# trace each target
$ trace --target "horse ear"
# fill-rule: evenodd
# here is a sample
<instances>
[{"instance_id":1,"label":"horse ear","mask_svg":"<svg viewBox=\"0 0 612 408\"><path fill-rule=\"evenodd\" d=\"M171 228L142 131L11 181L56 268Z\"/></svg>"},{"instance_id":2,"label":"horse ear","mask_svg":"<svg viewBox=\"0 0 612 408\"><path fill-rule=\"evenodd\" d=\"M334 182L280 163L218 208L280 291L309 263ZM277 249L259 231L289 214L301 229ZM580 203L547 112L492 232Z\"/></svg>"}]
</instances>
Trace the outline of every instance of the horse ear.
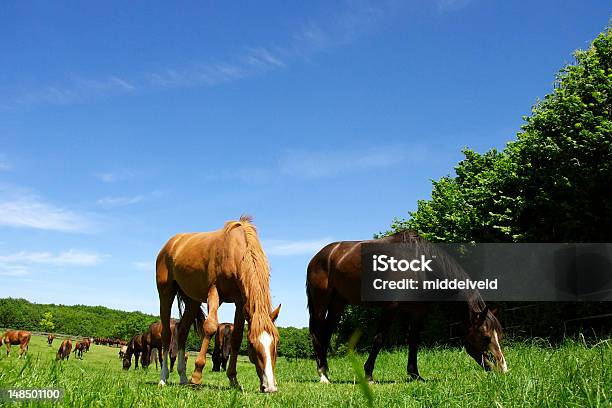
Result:
<instances>
[{"instance_id":1,"label":"horse ear","mask_svg":"<svg viewBox=\"0 0 612 408\"><path fill-rule=\"evenodd\" d=\"M270 313L270 317L273 323L275 322L279 314L281 306L281 304L279 304L276 309L275 309Z\"/></svg>"},{"instance_id":2,"label":"horse ear","mask_svg":"<svg viewBox=\"0 0 612 408\"><path fill-rule=\"evenodd\" d=\"M484 308L478 315L476 323L476 326L481 326L484 322L489 312L489 308L490 307L486 306Z\"/></svg>"},{"instance_id":3,"label":"horse ear","mask_svg":"<svg viewBox=\"0 0 612 408\"><path fill-rule=\"evenodd\" d=\"M483 310L481 312L477 312L473 314L471 324L475 327L480 327L484 322L489 311L489 310L488 306L485 306Z\"/></svg>"},{"instance_id":4,"label":"horse ear","mask_svg":"<svg viewBox=\"0 0 612 408\"><path fill-rule=\"evenodd\" d=\"M498 317L498 308L493 308L491 311L491 312L494 316Z\"/></svg>"}]
</instances>

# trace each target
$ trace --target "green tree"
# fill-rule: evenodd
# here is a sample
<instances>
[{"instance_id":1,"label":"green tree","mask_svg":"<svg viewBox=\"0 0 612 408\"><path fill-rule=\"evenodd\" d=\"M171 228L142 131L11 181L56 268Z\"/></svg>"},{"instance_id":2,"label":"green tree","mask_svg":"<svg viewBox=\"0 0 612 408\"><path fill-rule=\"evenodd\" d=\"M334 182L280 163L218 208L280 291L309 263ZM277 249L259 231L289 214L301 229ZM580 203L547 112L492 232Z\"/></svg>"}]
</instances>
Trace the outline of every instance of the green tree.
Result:
<instances>
[{"instance_id":1,"label":"green tree","mask_svg":"<svg viewBox=\"0 0 612 408\"><path fill-rule=\"evenodd\" d=\"M49 332L53 331L55 327L55 325L53 321L53 314L50 312L45 312L43 315L42 319L40 320L39 325L41 327L42 331Z\"/></svg>"},{"instance_id":2,"label":"green tree","mask_svg":"<svg viewBox=\"0 0 612 408\"><path fill-rule=\"evenodd\" d=\"M575 52L575 64L566 66L559 72L552 92L536 103L516 139L508 144L503 151L491 150L482 155L467 148L463 152L465 157L455 168L455 173L433 182L431 199L418 201L416 211L409 213L408 219L393 221L390 232L411 228L432 241L455 242L571 242L590 241L609 242L612 237L612 121L612 31L608 28L595 39L587 50Z\"/></svg>"}]
</instances>

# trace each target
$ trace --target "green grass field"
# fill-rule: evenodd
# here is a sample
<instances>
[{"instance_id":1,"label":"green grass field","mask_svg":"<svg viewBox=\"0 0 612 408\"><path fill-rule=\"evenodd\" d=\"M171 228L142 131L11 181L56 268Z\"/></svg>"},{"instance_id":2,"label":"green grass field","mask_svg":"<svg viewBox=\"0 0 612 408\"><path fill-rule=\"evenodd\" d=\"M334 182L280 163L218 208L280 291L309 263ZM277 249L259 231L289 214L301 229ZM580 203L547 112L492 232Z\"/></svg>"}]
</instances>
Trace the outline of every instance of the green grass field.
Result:
<instances>
[{"instance_id":1,"label":"green grass field","mask_svg":"<svg viewBox=\"0 0 612 408\"><path fill-rule=\"evenodd\" d=\"M60 342L56 340L50 349L43 337L33 337L27 359L18 360L16 346L8 359L3 351L0 361L0 388L19 387L59 387L65 390L65 407L138 407L142 406L169 407L199 406L204 407L250 406L369 406L368 391L356 381L351 357L330 359L331 385L318 384L314 360L279 360L276 369L279 392L270 396L258 392L258 380L253 366L241 356L238 367L238 377L243 388L240 392L230 389L224 372L212 373L209 355L201 387L179 386L176 372L170 373L171 384L163 388L157 386L159 372L154 368L122 371L117 348L93 345L82 361L75 359L73 354L68 362L55 363L54 357ZM510 370L507 374L484 372L461 349L442 349L422 350L419 355L420 370L426 381L406 381L406 352L383 352L379 357L375 373L376 383L369 387L373 406L403 406L407 407L456 406L474 407L573 406L611 407L612 403L612 339L591 347L575 342L567 342L561 347L553 348L543 344L515 344L504 349ZM193 357L188 361L188 375L193 368ZM366 357L357 356L360 366Z\"/></svg>"}]
</instances>

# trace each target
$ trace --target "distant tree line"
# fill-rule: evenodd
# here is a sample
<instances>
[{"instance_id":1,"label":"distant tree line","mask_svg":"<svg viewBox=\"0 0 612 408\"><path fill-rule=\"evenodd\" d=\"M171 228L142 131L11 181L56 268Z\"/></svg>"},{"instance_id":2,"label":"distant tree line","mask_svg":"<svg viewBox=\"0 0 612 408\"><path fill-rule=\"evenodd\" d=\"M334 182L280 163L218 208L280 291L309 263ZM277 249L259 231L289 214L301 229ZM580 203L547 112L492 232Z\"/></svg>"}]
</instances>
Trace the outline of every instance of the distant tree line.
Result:
<instances>
[{"instance_id":1,"label":"distant tree line","mask_svg":"<svg viewBox=\"0 0 612 408\"><path fill-rule=\"evenodd\" d=\"M30 302L24 299L0 298L0 327L7 328L16 328L25 330L61 333L74 336L112 338L128 340L134 335L146 331L151 323L159 320L158 316L137 312L129 312L107 308L102 306L39 304ZM285 328L279 327L281 340L278 348L279 355L289 358L309 358L313 354L308 329L289 327ZM187 349L193 351L200 351L201 340L191 328L187 343ZM247 353L247 337L245 333L240 351L241 355ZM214 342L214 337L209 344L209 352L213 352Z\"/></svg>"},{"instance_id":2,"label":"distant tree line","mask_svg":"<svg viewBox=\"0 0 612 408\"><path fill-rule=\"evenodd\" d=\"M481 154L467 148L463 151L464 159L457 164L454 173L434 181L430 199L418 201L417 208L405 219L394 219L390 230L377 235L382 236L406 229L411 229L433 242L612 242L612 30L608 28L593 41L588 49L574 53L575 63L559 70L552 92L536 103L517 136L501 151L493 149ZM563 322L585 316L612 313L612 302L587 303L543 303L513 316L514 332L523 334L559 339L566 330L600 334L612 331L611 319L600 319L564 326ZM340 337L345 341L356 328L370 326L378 316L375 312L349 307L343 317L340 326ZM448 338L449 311L435 307L428 332L431 340ZM397 330L391 344L403 344L402 330ZM504 304L502 310L521 308L516 304Z\"/></svg>"}]
</instances>

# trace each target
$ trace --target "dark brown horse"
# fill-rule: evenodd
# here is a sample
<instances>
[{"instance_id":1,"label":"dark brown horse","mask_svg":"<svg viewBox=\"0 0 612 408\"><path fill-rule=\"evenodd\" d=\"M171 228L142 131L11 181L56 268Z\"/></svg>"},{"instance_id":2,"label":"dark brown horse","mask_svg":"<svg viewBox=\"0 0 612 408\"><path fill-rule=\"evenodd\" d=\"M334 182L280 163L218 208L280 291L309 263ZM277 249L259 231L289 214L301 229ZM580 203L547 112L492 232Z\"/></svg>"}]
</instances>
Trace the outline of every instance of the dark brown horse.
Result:
<instances>
[{"instance_id":1,"label":"dark brown horse","mask_svg":"<svg viewBox=\"0 0 612 408\"><path fill-rule=\"evenodd\" d=\"M226 366L231 350L231 338L234 327L232 323L223 323L219 324L215 338L214 350L212 356L213 366L212 371L220 371L221 369L226 370Z\"/></svg>"},{"instance_id":2,"label":"dark brown horse","mask_svg":"<svg viewBox=\"0 0 612 408\"><path fill-rule=\"evenodd\" d=\"M178 370L181 384L187 383L184 356L185 344L191 324L195 321L196 330L203 330L203 340L191 379L193 384L200 384L210 338L216 333L218 324L217 309L224 302L236 304L230 359L227 374L231 386L238 386L236 375L237 353L242 340L245 318L249 323L248 329L249 357L256 368L262 392L276 392L277 388L274 373L279 335L274 323L281 306L272 311L269 284L269 266L250 217L242 216L239 221L228 221L221 229L211 232L180 234L174 236L164 245L156 260L156 279L160 302L160 314L163 327L162 334L163 354L160 384L164 385L168 378L168 352L171 341L170 314L174 298L178 296L179 306L184 308L177 333L178 355ZM208 314L206 318L200 307L203 302L207 302Z\"/></svg>"},{"instance_id":3,"label":"dark brown horse","mask_svg":"<svg viewBox=\"0 0 612 408\"><path fill-rule=\"evenodd\" d=\"M27 331L9 330L4 333L3 339L3 343L6 347L7 358L10 354L11 346L14 345L20 345L19 354L19 358L26 355L29 347L29 343L31 338L31 333Z\"/></svg>"},{"instance_id":4,"label":"dark brown horse","mask_svg":"<svg viewBox=\"0 0 612 408\"><path fill-rule=\"evenodd\" d=\"M84 342L76 341L74 348L74 350L75 358L79 358L82 359L83 353L85 351L86 347Z\"/></svg>"},{"instance_id":5,"label":"dark brown horse","mask_svg":"<svg viewBox=\"0 0 612 408\"><path fill-rule=\"evenodd\" d=\"M47 339L49 348L50 346L51 348L54 338L56 337L52 334L48 334Z\"/></svg>"},{"instance_id":6,"label":"dark brown horse","mask_svg":"<svg viewBox=\"0 0 612 408\"><path fill-rule=\"evenodd\" d=\"M162 335L161 337L162 329L161 320L151 324L145 333L143 338L146 351L141 358L142 365L146 367L150 365L152 350L156 348L157 354L157 358L160 362L162 358ZM178 353L176 342L176 329L178 320L171 318L170 325L172 332L170 350L170 372L172 372Z\"/></svg>"},{"instance_id":7,"label":"dark brown horse","mask_svg":"<svg viewBox=\"0 0 612 408\"><path fill-rule=\"evenodd\" d=\"M72 343L70 339L67 339L63 340L60 346L56 356L56 360L64 360L64 359L68 360L70 356L72 348Z\"/></svg>"},{"instance_id":8,"label":"dark brown horse","mask_svg":"<svg viewBox=\"0 0 612 408\"><path fill-rule=\"evenodd\" d=\"M315 255L308 265L306 285L310 317L309 326L321 382L329 383L327 357L327 353L332 333L337 324L346 304L361 305L361 243L401 243L418 244L433 251L435 247L411 231L403 231L375 241L345 241L332 243L326 246ZM477 293L466 299L464 306L467 335L464 342L467 352L485 369L490 369L491 364L487 357L488 351L492 353L500 369L505 372L507 368L500 344L501 326L496 317L491 313ZM382 308L377 330L369 356L364 366L366 376L371 382L376 358L382 346L391 324L398 314L409 321L408 343L409 347L407 370L409 378L420 379L417 363L417 355L420 333L428 307L427 303L407 302L390 302L368 305ZM457 273L466 273L457 268Z\"/></svg>"},{"instance_id":9,"label":"dark brown horse","mask_svg":"<svg viewBox=\"0 0 612 408\"><path fill-rule=\"evenodd\" d=\"M83 349L84 352L89 352L90 347L91 343L91 339L89 338L84 338L81 343L82 343L84 348Z\"/></svg>"},{"instance_id":10,"label":"dark brown horse","mask_svg":"<svg viewBox=\"0 0 612 408\"><path fill-rule=\"evenodd\" d=\"M146 352L146 345L144 337L144 334L139 334L132 337L128 344L125 352L123 358L123 369L127 370L131 367L132 355L134 355L135 361L135 368L138 369L139 361L141 354Z\"/></svg>"}]
</instances>

